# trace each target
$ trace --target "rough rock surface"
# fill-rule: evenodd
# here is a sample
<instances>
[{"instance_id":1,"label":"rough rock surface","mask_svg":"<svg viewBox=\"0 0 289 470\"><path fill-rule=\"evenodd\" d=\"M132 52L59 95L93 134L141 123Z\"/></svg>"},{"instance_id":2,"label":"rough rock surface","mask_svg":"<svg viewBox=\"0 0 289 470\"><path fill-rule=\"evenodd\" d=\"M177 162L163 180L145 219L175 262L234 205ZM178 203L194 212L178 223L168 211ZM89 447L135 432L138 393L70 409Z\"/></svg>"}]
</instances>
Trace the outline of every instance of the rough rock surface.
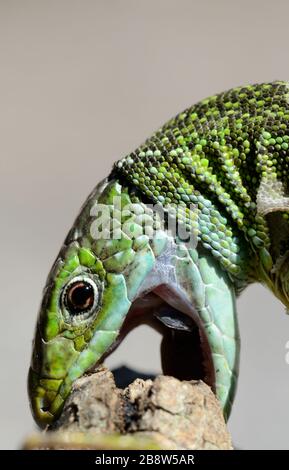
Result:
<instances>
[{"instance_id":1,"label":"rough rock surface","mask_svg":"<svg viewBox=\"0 0 289 470\"><path fill-rule=\"evenodd\" d=\"M66 402L61 418L36 443L37 439L31 447L66 448L133 448L188 449L232 449L231 439L226 427L220 407L217 400L209 387L201 381L180 381L173 377L167 376L158 376L153 380L147 380L137 379L123 390L116 387L113 375L108 369L102 368L96 372L81 378L75 383L72 393Z\"/></svg>"}]
</instances>

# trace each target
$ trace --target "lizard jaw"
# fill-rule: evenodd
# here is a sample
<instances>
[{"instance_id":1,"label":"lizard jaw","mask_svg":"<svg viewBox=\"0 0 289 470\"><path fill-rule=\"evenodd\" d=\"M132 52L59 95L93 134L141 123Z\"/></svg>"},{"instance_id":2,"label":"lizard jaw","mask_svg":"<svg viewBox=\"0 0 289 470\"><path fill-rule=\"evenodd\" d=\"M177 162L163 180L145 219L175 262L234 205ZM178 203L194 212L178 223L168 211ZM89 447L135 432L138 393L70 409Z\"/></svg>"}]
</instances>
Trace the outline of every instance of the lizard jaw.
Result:
<instances>
[{"instance_id":1,"label":"lizard jaw","mask_svg":"<svg viewBox=\"0 0 289 470\"><path fill-rule=\"evenodd\" d=\"M36 390L30 400L30 405L33 416L38 425L43 428L53 422L54 416L49 410L50 401L48 401L48 395L49 391L45 388L40 385L39 375L30 367L28 375L28 386L30 390ZM46 379L46 386L48 382L58 382L57 388L59 388L63 380ZM57 395L55 391L54 396Z\"/></svg>"}]
</instances>

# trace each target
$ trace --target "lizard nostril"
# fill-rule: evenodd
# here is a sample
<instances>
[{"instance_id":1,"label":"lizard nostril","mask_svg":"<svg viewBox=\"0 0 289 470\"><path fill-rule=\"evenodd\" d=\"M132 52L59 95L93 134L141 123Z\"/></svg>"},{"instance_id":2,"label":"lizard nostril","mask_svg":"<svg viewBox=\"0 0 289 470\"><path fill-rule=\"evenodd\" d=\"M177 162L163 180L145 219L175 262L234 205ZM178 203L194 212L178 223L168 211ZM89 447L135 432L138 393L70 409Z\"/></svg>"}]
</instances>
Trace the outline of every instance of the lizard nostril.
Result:
<instances>
[{"instance_id":1,"label":"lizard nostril","mask_svg":"<svg viewBox=\"0 0 289 470\"><path fill-rule=\"evenodd\" d=\"M47 397L43 397L41 400L40 409L42 412L48 412L51 404L49 400L48 401Z\"/></svg>"}]
</instances>

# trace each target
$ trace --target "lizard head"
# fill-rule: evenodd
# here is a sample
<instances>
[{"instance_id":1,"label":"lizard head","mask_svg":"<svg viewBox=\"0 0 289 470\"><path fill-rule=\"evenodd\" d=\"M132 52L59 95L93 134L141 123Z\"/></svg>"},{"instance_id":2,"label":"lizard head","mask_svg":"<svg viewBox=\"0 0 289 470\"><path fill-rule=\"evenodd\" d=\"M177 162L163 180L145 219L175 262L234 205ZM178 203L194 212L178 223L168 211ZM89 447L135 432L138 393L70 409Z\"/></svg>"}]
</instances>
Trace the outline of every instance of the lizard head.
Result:
<instances>
[{"instance_id":1,"label":"lizard head","mask_svg":"<svg viewBox=\"0 0 289 470\"><path fill-rule=\"evenodd\" d=\"M51 270L45 287L36 328L28 385L31 407L36 422L43 427L51 423L59 416L76 380L101 364L131 330L141 324L146 324L157 330L163 337L161 349L162 369L165 374L174 376L182 380L202 379L216 391L217 382L212 353L212 348L218 348L219 344L214 335L210 345L210 334L205 332L205 320L199 317L186 294L183 285L190 291L190 281L187 269L192 269L195 277L193 259L186 248L186 262L183 252L173 239L161 230L150 208L142 202L132 202L129 193L115 181L111 181L102 188L97 188L84 205ZM114 196L122 198L117 237L95 237L95 225L99 222L98 211L102 203L108 211L101 223L109 228L105 222L110 221L109 212L117 206ZM219 374L221 378L219 388L224 404L231 403L223 384L223 375ZM211 284L216 269L202 263ZM144 229L151 228L155 222L158 236L152 238L144 233ZM221 291L219 302L225 298L231 306L232 299ZM229 346L230 356L235 360L235 346ZM223 368L217 362L216 369L227 372L228 368ZM217 274L216 282L220 282L221 274ZM201 282L201 276L193 278ZM172 258L177 265L172 266ZM116 221L116 213L112 220Z\"/></svg>"},{"instance_id":2,"label":"lizard head","mask_svg":"<svg viewBox=\"0 0 289 470\"><path fill-rule=\"evenodd\" d=\"M41 426L49 424L58 416L75 380L97 365L117 346L120 330L138 290L154 263L154 255L150 247L147 237L142 235L142 230L136 219L130 218L124 213L118 238L96 235L99 219L99 210L101 206L103 211L101 225L109 231L110 223L110 210L116 208L115 197L119 197L124 205L130 201L128 195L117 182L105 182L97 186L84 205L73 227L69 233L47 279L39 314L34 339L31 366L29 371L28 388L32 412L37 423ZM136 236L133 240L128 234L131 229L136 231ZM126 220L128 228L125 234Z\"/></svg>"},{"instance_id":3,"label":"lizard head","mask_svg":"<svg viewBox=\"0 0 289 470\"><path fill-rule=\"evenodd\" d=\"M93 209L97 203L104 203L108 209L111 205L113 196L120 193L120 186L103 181L97 186L83 206L50 272L45 286L34 338L31 364L28 381L28 389L33 416L38 424L42 427L50 423L58 416L75 380L96 364L115 342L122 322L128 311L131 304L128 298L126 280L122 272L130 253L129 240L101 240L93 240L91 229L96 218ZM125 255L122 263L115 258L120 251Z\"/></svg>"},{"instance_id":4,"label":"lizard head","mask_svg":"<svg viewBox=\"0 0 289 470\"><path fill-rule=\"evenodd\" d=\"M51 423L59 413L74 381L90 368L94 366L115 341L121 323L130 306L123 276L106 272L101 261L94 254L90 249L82 247L77 243L72 243L61 252L51 272L45 289L35 336L31 367L29 373L29 390L31 406L35 420L41 426Z\"/></svg>"}]
</instances>

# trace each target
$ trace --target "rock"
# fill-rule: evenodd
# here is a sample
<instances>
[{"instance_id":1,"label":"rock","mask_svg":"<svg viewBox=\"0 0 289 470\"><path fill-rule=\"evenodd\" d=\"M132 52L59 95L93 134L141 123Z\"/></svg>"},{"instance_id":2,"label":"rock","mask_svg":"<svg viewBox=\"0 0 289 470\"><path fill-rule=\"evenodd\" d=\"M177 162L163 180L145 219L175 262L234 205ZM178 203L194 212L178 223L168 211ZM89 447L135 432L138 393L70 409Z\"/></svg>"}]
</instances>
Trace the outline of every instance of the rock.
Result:
<instances>
[{"instance_id":1,"label":"rock","mask_svg":"<svg viewBox=\"0 0 289 470\"><path fill-rule=\"evenodd\" d=\"M75 382L72 392L66 402L61 416L55 424L46 433L27 441L25 448L56 448L133 449L232 449L231 439L226 427L219 403L210 388L201 381L180 381L173 377L160 375L153 379L137 379L123 390L116 387L113 374L107 368L100 368L93 374L84 376Z\"/></svg>"}]
</instances>

